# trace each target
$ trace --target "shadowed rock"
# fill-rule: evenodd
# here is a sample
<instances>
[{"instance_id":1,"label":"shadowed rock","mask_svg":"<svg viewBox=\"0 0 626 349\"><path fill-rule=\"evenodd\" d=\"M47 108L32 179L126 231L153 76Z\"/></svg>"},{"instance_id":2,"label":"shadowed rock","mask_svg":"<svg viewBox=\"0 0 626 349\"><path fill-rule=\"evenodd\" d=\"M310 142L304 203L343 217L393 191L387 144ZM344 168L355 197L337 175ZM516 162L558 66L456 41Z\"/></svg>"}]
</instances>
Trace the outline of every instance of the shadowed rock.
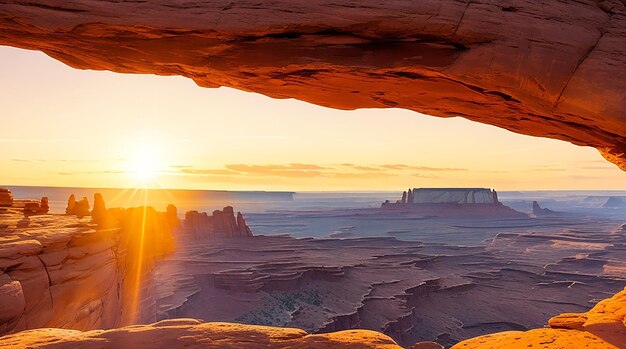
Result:
<instances>
[{"instance_id":1,"label":"shadowed rock","mask_svg":"<svg viewBox=\"0 0 626 349\"><path fill-rule=\"evenodd\" d=\"M87 197L83 197L81 200L76 202L74 207L73 214L77 216L78 218L82 218L91 214L90 209L90 205L88 200Z\"/></svg>"},{"instance_id":2,"label":"shadowed rock","mask_svg":"<svg viewBox=\"0 0 626 349\"><path fill-rule=\"evenodd\" d=\"M105 203L103 198L100 193L94 193L94 202L93 209L91 212L92 221L99 225L105 222L107 215L107 211Z\"/></svg>"},{"instance_id":3,"label":"shadowed rock","mask_svg":"<svg viewBox=\"0 0 626 349\"><path fill-rule=\"evenodd\" d=\"M13 205L13 196L10 190L5 188L0 188L0 207L9 207Z\"/></svg>"},{"instance_id":4,"label":"shadowed rock","mask_svg":"<svg viewBox=\"0 0 626 349\"><path fill-rule=\"evenodd\" d=\"M218 210L213 211L210 217L206 212L190 211L186 212L185 216L184 227L186 232L197 238L236 238L251 237L252 233L240 211L235 217L233 206L225 206L222 211Z\"/></svg>"},{"instance_id":5,"label":"shadowed rock","mask_svg":"<svg viewBox=\"0 0 626 349\"><path fill-rule=\"evenodd\" d=\"M533 214L538 217L543 216L556 215L560 213L546 208L541 208L537 201L533 201Z\"/></svg>"},{"instance_id":6,"label":"shadowed rock","mask_svg":"<svg viewBox=\"0 0 626 349\"><path fill-rule=\"evenodd\" d=\"M65 212L67 215L73 215L75 210L76 203L75 196L74 194L71 194L68 199L68 202L66 207Z\"/></svg>"},{"instance_id":7,"label":"shadowed rock","mask_svg":"<svg viewBox=\"0 0 626 349\"><path fill-rule=\"evenodd\" d=\"M166 208L166 213L167 219L170 225L173 229L178 228L180 224L180 220L178 217L178 213L177 208L173 204L169 204Z\"/></svg>"}]
</instances>

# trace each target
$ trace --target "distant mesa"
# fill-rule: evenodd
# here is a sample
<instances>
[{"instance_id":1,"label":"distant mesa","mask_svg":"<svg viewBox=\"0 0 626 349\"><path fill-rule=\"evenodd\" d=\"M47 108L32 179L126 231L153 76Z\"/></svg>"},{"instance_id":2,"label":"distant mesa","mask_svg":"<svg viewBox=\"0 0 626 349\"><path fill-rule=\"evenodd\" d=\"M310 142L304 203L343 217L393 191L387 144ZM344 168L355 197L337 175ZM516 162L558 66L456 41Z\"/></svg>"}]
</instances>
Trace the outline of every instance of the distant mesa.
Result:
<instances>
[{"instance_id":1,"label":"distant mesa","mask_svg":"<svg viewBox=\"0 0 626 349\"><path fill-rule=\"evenodd\" d=\"M235 216L233 207L227 206L220 210L214 210L210 216L206 212L190 211L186 212L184 223L184 231L188 234L195 238L243 238L252 237L252 233L240 211Z\"/></svg>"},{"instance_id":2,"label":"distant mesa","mask_svg":"<svg viewBox=\"0 0 626 349\"><path fill-rule=\"evenodd\" d=\"M380 207L386 209L406 210L439 216L459 215L476 216L527 216L526 214L514 210L506 206L499 202L497 192L494 190L486 188L413 188L403 192L401 199L394 202L387 200Z\"/></svg>"},{"instance_id":3,"label":"distant mesa","mask_svg":"<svg viewBox=\"0 0 626 349\"><path fill-rule=\"evenodd\" d=\"M626 198L622 197L609 197L609 199L601 206L604 208L626 208Z\"/></svg>"},{"instance_id":4,"label":"distant mesa","mask_svg":"<svg viewBox=\"0 0 626 349\"><path fill-rule=\"evenodd\" d=\"M533 201L533 215L537 217L544 216L548 216L559 215L563 213L551 210L547 208L541 208L537 201Z\"/></svg>"}]
</instances>

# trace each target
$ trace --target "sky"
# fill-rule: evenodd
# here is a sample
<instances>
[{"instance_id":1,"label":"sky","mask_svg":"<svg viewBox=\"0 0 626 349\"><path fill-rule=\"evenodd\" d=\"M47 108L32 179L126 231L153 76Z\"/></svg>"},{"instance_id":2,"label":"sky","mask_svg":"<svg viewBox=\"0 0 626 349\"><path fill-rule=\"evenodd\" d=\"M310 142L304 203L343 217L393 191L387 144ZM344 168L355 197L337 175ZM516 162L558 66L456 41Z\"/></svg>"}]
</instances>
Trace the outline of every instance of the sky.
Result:
<instances>
[{"instance_id":1,"label":"sky","mask_svg":"<svg viewBox=\"0 0 626 349\"><path fill-rule=\"evenodd\" d=\"M626 173L604 160L596 149L576 146L562 141L526 136L459 118L437 118L402 109L364 109L353 111L339 111L294 100L280 100L227 88L202 89L186 78L75 70L38 52L0 46L0 185L21 185L95 187L116 187L155 186L169 188L243 190L348 191L399 190L409 187L489 187L501 190L592 189L626 189Z\"/></svg>"}]
</instances>

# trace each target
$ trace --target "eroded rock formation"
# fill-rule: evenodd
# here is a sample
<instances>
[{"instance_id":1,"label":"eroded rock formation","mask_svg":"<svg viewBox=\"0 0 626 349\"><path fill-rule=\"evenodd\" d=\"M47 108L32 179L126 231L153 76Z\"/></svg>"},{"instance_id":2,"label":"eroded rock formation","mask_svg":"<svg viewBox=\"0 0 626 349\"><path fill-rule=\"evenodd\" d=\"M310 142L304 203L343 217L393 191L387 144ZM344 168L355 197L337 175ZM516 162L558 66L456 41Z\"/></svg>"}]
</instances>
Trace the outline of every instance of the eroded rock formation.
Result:
<instances>
[{"instance_id":1,"label":"eroded rock formation","mask_svg":"<svg viewBox=\"0 0 626 349\"><path fill-rule=\"evenodd\" d=\"M225 206L222 211L218 210L213 211L210 217L206 212L188 211L185 215L184 228L186 232L197 238L240 238L251 237L252 233L240 211L235 217L233 206Z\"/></svg>"},{"instance_id":2,"label":"eroded rock formation","mask_svg":"<svg viewBox=\"0 0 626 349\"><path fill-rule=\"evenodd\" d=\"M97 224L102 224L106 221L107 211L105 201L100 193L94 193L94 202L93 209L91 212L92 221Z\"/></svg>"},{"instance_id":3,"label":"eroded rock formation","mask_svg":"<svg viewBox=\"0 0 626 349\"><path fill-rule=\"evenodd\" d=\"M279 98L294 98L338 109L371 108L403 108L441 117L459 116L525 134L558 139L598 148L606 158L626 170L626 102L623 91L623 77L626 73L626 12L624 2L617 0L594 0L541 2L529 0L485 1L452 0L398 1L250 1L175 2L158 0L123 2L34 0L26 2L10 1L0 3L0 44L38 50L75 68L185 76L205 87L226 86Z\"/></svg>"},{"instance_id":4,"label":"eroded rock formation","mask_svg":"<svg viewBox=\"0 0 626 349\"><path fill-rule=\"evenodd\" d=\"M10 190L5 188L0 188L0 207L5 207L12 206L13 204L13 196Z\"/></svg>"},{"instance_id":5,"label":"eroded rock formation","mask_svg":"<svg viewBox=\"0 0 626 349\"><path fill-rule=\"evenodd\" d=\"M90 209L90 205L87 197L83 197L80 201L76 201L74 205L73 209L70 214L76 215L78 218L82 218L91 214ZM68 205L71 200L71 196L69 201L68 199ZM69 205L68 208L69 210ZM66 211L67 213L67 208Z\"/></svg>"},{"instance_id":6,"label":"eroded rock formation","mask_svg":"<svg viewBox=\"0 0 626 349\"><path fill-rule=\"evenodd\" d=\"M21 210L24 215L26 216L30 215L34 215L47 214L49 210L48 197L43 197L39 200L27 199L14 199L13 201L12 208Z\"/></svg>"},{"instance_id":7,"label":"eroded rock formation","mask_svg":"<svg viewBox=\"0 0 626 349\"><path fill-rule=\"evenodd\" d=\"M73 194L71 194L68 199L68 202L66 207L65 212L67 215L73 215L74 213L75 208L76 204L75 195Z\"/></svg>"},{"instance_id":8,"label":"eroded rock formation","mask_svg":"<svg viewBox=\"0 0 626 349\"><path fill-rule=\"evenodd\" d=\"M532 209L533 211L533 215L538 216L536 217L545 216L559 214L559 212L554 211L547 208L541 208L537 201L533 201L533 205Z\"/></svg>"}]
</instances>

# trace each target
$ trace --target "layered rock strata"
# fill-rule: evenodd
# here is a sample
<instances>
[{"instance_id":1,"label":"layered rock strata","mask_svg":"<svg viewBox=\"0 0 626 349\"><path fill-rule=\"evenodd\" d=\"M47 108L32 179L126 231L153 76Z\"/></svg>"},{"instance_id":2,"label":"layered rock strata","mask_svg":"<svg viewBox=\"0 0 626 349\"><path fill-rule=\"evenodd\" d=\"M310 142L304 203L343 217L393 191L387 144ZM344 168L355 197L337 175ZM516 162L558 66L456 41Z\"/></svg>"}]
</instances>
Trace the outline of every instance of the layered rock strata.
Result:
<instances>
[{"instance_id":1,"label":"layered rock strata","mask_svg":"<svg viewBox=\"0 0 626 349\"><path fill-rule=\"evenodd\" d=\"M595 0L539 2L530 0L486 1L451 0L401 1L286 1L258 2L253 0L197 2L155 0L115 2L32 0L0 3L0 44L41 51L75 68L164 75L182 75L205 87L225 86L264 94L276 98L294 98L337 109L374 108L403 108L441 117L461 116L471 120L494 125L519 133L563 140L579 145L596 147L609 160L626 170L626 101L623 94L623 77L626 73L626 10L623 0Z\"/></svg>"},{"instance_id":2,"label":"layered rock strata","mask_svg":"<svg viewBox=\"0 0 626 349\"><path fill-rule=\"evenodd\" d=\"M19 209L12 209L0 214L0 333L4 333L43 327L55 327L77 329L109 328L141 321L155 321L156 312L151 271L157 258L172 251L172 236L163 214L147 206L129 209L109 209L108 214L108 227L102 228L80 221L77 217L57 215L37 215L24 218Z\"/></svg>"},{"instance_id":3,"label":"layered rock strata","mask_svg":"<svg viewBox=\"0 0 626 349\"><path fill-rule=\"evenodd\" d=\"M507 330L525 330L542 326L554 314L584 311L597 301L622 289L626 283L626 265L623 260L626 238L623 230L615 231L613 222L600 230L596 221L585 223L573 221L577 231L567 229L524 233L499 233L495 238L482 235L474 241L464 239L461 246L403 241L391 238L297 239L281 236L257 236L247 239L225 239L202 243L192 240L177 245L176 253L158 265L159 319L189 317L210 321L226 321L273 326L301 328L311 333L328 332L350 329L368 329L382 332L404 346L423 340L436 341L447 346L475 336ZM477 231L464 230L449 233L429 228L427 234L445 234L444 240L452 241L460 235L474 235L488 228L483 221L476 223ZM385 221L385 216L370 221ZM502 221L495 223L501 229ZM479 241L488 241L484 247Z\"/></svg>"}]
</instances>

